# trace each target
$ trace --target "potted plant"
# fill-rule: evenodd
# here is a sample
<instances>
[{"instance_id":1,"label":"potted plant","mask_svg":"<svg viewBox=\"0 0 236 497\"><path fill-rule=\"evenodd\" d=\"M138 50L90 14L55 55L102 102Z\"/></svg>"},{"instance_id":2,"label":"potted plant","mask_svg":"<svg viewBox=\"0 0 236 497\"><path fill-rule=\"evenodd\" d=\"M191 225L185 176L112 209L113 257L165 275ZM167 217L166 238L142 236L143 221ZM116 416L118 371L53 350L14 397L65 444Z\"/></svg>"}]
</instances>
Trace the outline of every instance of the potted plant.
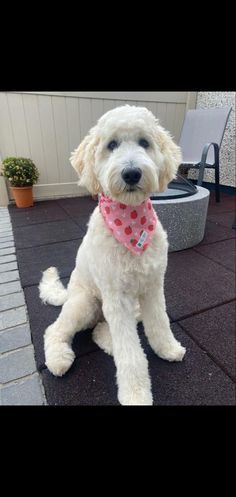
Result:
<instances>
[{"instance_id":1,"label":"potted plant","mask_svg":"<svg viewBox=\"0 0 236 497\"><path fill-rule=\"evenodd\" d=\"M31 159L18 157L7 157L2 161L3 167L3 173L9 182L11 190L13 194L17 207L23 208L33 206L33 186L37 181L39 177L39 172L37 168Z\"/></svg>"}]
</instances>

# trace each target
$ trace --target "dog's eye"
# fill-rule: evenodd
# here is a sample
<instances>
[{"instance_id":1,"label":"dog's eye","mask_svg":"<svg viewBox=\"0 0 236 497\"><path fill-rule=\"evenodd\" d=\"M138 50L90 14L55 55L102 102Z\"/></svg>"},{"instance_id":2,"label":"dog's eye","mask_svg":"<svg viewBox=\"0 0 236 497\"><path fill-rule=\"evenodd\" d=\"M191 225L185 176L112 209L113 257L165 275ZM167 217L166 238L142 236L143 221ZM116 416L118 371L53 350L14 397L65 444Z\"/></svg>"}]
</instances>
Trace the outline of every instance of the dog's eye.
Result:
<instances>
[{"instance_id":1,"label":"dog's eye","mask_svg":"<svg viewBox=\"0 0 236 497\"><path fill-rule=\"evenodd\" d=\"M111 151L112 151L116 148L118 147L118 142L116 140L112 140L107 146L107 148Z\"/></svg>"},{"instance_id":2,"label":"dog's eye","mask_svg":"<svg viewBox=\"0 0 236 497\"><path fill-rule=\"evenodd\" d=\"M138 142L141 147L145 148L145 149L149 147L149 144L147 140L143 138L138 141L140 142Z\"/></svg>"}]
</instances>

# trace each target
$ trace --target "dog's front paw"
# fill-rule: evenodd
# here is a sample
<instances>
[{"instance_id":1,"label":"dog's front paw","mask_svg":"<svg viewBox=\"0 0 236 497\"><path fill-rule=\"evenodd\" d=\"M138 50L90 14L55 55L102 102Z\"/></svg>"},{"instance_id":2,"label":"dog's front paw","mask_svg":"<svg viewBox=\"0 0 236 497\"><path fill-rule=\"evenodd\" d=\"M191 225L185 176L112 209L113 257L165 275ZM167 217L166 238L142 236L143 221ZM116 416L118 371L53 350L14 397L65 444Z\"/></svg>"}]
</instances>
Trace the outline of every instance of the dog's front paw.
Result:
<instances>
[{"instance_id":1,"label":"dog's front paw","mask_svg":"<svg viewBox=\"0 0 236 497\"><path fill-rule=\"evenodd\" d=\"M137 387L132 390L120 389L119 388L118 399L121 405L153 405L153 399L152 394L150 390L147 390L141 387Z\"/></svg>"},{"instance_id":2,"label":"dog's front paw","mask_svg":"<svg viewBox=\"0 0 236 497\"><path fill-rule=\"evenodd\" d=\"M181 345L177 340L174 341L164 346L156 351L157 355L161 358L165 360L167 360L171 362L174 361L178 362L182 361L184 357L186 352L186 348Z\"/></svg>"},{"instance_id":3,"label":"dog's front paw","mask_svg":"<svg viewBox=\"0 0 236 497\"><path fill-rule=\"evenodd\" d=\"M56 376L61 376L65 374L69 369L74 361L75 355L72 349L67 343L63 342L60 342L52 344L46 348L45 353L46 360L45 363L47 367L52 374Z\"/></svg>"}]
</instances>

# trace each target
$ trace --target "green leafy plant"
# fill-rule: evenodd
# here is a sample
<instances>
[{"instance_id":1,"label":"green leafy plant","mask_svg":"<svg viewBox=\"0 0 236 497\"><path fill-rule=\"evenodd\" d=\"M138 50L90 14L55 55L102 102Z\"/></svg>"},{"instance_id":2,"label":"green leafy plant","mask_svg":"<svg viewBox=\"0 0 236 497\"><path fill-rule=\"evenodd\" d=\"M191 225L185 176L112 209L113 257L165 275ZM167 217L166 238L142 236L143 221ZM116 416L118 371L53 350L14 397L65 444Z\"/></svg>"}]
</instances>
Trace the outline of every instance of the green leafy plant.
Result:
<instances>
[{"instance_id":1,"label":"green leafy plant","mask_svg":"<svg viewBox=\"0 0 236 497\"><path fill-rule=\"evenodd\" d=\"M18 157L6 157L2 162L3 169L2 167L3 174L9 181L11 186L16 187L22 187L31 186L36 183L39 177L39 172L37 168L31 159Z\"/></svg>"}]
</instances>

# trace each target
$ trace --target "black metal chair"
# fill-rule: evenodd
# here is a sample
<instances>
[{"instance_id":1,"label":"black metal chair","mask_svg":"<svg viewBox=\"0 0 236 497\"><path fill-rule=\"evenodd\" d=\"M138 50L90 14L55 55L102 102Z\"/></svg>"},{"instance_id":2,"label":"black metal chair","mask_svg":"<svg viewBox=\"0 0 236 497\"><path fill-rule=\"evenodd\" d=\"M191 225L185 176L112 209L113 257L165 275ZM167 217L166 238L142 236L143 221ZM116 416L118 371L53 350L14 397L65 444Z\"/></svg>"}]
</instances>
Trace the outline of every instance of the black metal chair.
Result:
<instances>
[{"instance_id":1,"label":"black metal chair","mask_svg":"<svg viewBox=\"0 0 236 497\"><path fill-rule=\"evenodd\" d=\"M230 107L222 107L218 108L196 109L187 111L182 130L179 144L181 148L183 157L183 161L180 168L186 170L193 168L199 170L197 184L201 187L205 168L211 168L215 170L215 194L216 202L220 202L219 171L219 153L228 119L232 108Z\"/></svg>"}]
</instances>

